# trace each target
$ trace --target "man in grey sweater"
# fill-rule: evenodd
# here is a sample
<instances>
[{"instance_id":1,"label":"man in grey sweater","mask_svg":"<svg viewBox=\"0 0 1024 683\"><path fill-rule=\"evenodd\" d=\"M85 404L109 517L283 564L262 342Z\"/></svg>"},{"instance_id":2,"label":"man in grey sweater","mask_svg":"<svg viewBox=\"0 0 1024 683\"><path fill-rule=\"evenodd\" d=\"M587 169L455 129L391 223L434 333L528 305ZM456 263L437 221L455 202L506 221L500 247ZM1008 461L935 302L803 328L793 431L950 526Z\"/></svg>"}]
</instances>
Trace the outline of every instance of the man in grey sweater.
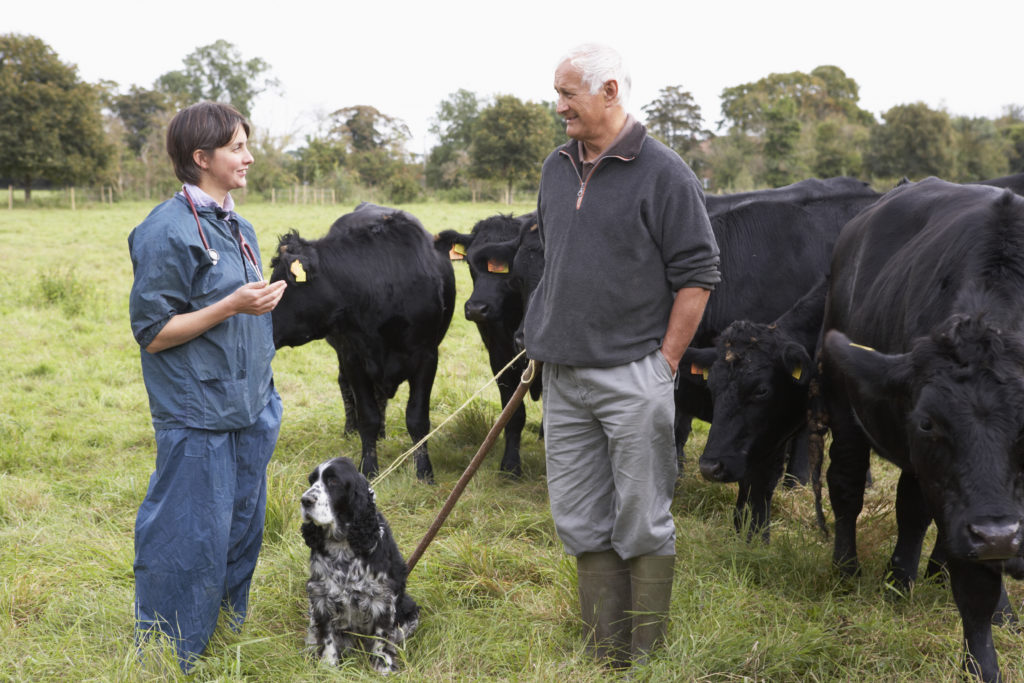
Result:
<instances>
[{"instance_id":1,"label":"man in grey sweater","mask_svg":"<svg viewBox=\"0 0 1024 683\"><path fill-rule=\"evenodd\" d=\"M644 657L665 633L675 557L675 530L670 508L677 472L673 431L674 409L673 387L680 357L695 332L711 290L720 279L718 252L697 178L676 153L647 135L645 128L624 109L631 81L618 53L606 46L588 44L572 49L556 68L554 85L570 141L553 152L544 162L538 201L538 223L545 256L544 275L532 299L524 325L527 355L543 363L545 445L549 496L556 529L568 553L577 557L579 596L590 651L617 668Z\"/></svg>"}]
</instances>

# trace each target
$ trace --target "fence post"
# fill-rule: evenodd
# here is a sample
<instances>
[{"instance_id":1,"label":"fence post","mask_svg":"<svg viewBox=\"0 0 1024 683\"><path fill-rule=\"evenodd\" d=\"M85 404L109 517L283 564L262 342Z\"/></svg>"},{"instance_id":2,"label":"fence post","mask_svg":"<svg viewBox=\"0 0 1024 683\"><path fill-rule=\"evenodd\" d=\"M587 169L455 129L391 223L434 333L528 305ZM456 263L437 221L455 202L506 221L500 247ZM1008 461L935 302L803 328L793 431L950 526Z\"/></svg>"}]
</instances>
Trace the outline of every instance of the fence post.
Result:
<instances>
[{"instance_id":1,"label":"fence post","mask_svg":"<svg viewBox=\"0 0 1024 683\"><path fill-rule=\"evenodd\" d=\"M275 188L271 188L271 202L272 204L276 204L276 192Z\"/></svg>"},{"instance_id":2,"label":"fence post","mask_svg":"<svg viewBox=\"0 0 1024 683\"><path fill-rule=\"evenodd\" d=\"M9 210L13 210L13 184L8 185L8 206Z\"/></svg>"},{"instance_id":3,"label":"fence post","mask_svg":"<svg viewBox=\"0 0 1024 683\"><path fill-rule=\"evenodd\" d=\"M297 204L298 202L298 183L296 183L293 187L293 204Z\"/></svg>"},{"instance_id":4,"label":"fence post","mask_svg":"<svg viewBox=\"0 0 1024 683\"><path fill-rule=\"evenodd\" d=\"M70 194L71 210L76 210L75 193L75 187L71 186L70 190Z\"/></svg>"}]
</instances>

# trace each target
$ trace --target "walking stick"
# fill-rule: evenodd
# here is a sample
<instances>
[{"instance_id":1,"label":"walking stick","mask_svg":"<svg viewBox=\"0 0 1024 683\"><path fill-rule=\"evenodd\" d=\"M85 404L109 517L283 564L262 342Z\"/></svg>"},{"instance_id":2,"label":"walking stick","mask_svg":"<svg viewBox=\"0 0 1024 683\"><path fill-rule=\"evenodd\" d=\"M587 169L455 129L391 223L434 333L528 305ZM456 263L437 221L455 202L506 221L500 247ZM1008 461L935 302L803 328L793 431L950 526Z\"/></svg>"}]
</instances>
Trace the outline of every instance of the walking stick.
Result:
<instances>
[{"instance_id":1,"label":"walking stick","mask_svg":"<svg viewBox=\"0 0 1024 683\"><path fill-rule=\"evenodd\" d=\"M496 440L498 435L522 402L525 394L534 379L536 372L536 362L531 360L522 375L520 383L482 443L480 447L449 495L444 505L418 546L407 561L407 568L410 573L451 512L465 488L481 464Z\"/></svg>"}]
</instances>

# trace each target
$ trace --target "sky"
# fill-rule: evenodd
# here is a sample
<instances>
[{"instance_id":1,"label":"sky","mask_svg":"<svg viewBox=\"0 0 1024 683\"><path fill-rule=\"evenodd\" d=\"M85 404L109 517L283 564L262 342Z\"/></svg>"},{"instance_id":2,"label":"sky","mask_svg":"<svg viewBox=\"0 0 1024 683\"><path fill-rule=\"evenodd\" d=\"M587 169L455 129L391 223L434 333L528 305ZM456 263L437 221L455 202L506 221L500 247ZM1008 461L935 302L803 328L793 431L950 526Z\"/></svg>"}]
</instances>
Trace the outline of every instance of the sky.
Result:
<instances>
[{"instance_id":1,"label":"sky","mask_svg":"<svg viewBox=\"0 0 1024 683\"><path fill-rule=\"evenodd\" d=\"M187 0L158 5L134 0L10 2L0 14L0 33L30 34L43 40L87 82L116 81L124 92L131 85L149 88L160 75L183 67L184 56L221 38L233 44L244 59L263 58L282 90L258 97L251 115L256 128L290 140L293 148L330 112L353 105L369 105L406 123L414 136L408 151L423 155L436 141L427 133L441 101L462 88L483 98L506 93L537 102L554 100L553 71L562 53L580 42L604 42L620 50L630 69L634 88L627 108L642 121L642 108L668 86L682 86L700 107L707 127L716 130L722 90L776 73L811 70L820 65L837 65L860 86L860 106L879 117L891 107L920 101L954 115L998 117L1007 104L1024 105L1024 79L1021 56L1024 0L977 0L958 4L912 0L833 2L826 0L734 0L695 2L676 0L640 2L517 0L503 4L479 0L350 0L229 3Z\"/></svg>"}]
</instances>

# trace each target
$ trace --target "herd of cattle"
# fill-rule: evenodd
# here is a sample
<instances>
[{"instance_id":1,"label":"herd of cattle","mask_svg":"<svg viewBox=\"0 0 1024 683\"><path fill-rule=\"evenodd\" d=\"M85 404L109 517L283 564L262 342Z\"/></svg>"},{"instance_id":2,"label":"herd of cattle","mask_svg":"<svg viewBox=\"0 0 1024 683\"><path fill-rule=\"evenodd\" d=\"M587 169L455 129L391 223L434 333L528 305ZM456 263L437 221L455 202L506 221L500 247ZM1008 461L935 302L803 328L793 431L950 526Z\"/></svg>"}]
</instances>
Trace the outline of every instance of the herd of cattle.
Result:
<instances>
[{"instance_id":1,"label":"herd of cattle","mask_svg":"<svg viewBox=\"0 0 1024 683\"><path fill-rule=\"evenodd\" d=\"M678 455L681 459L693 416L711 423L699 470L710 481L738 482L735 525L767 540L772 493L786 472L799 483L819 479L821 457L807 457L827 427L832 437L826 481L835 521L833 561L845 575L858 571L855 527L863 502L871 450L901 468L896 494L897 540L889 565L892 583L903 591L915 580L926 530L933 520L939 532L927 571L946 571L964 627L966 671L984 680L999 680L991 624L1017 621L1002 584L1002 573L1024 579L1024 195L1024 173L963 186L934 178L902 184L883 195L852 178L813 179L776 189L705 198L721 256L722 282L711 295L700 326L682 362L676 391ZM545 264L534 215L488 217L463 234L449 229L434 237L409 213L365 203L338 219L323 238L307 241L294 232L282 237L272 264L272 280L286 279L290 285L273 315L275 344L293 346L324 337L337 352L347 431L358 430L362 444L361 471L370 478L377 473L376 441L382 432L384 407L402 381L410 383L405 425L415 443L429 432L429 398L438 362L438 348L451 320L456 295L452 258L468 263L474 287L463 312L477 326L495 374L515 359L522 344L521 320ZM519 447L527 409L521 405L506 427L501 471L520 476ZM497 379L503 405L509 402L526 362L521 357ZM425 444L414 454L418 478L432 480L432 469Z\"/></svg>"}]
</instances>

